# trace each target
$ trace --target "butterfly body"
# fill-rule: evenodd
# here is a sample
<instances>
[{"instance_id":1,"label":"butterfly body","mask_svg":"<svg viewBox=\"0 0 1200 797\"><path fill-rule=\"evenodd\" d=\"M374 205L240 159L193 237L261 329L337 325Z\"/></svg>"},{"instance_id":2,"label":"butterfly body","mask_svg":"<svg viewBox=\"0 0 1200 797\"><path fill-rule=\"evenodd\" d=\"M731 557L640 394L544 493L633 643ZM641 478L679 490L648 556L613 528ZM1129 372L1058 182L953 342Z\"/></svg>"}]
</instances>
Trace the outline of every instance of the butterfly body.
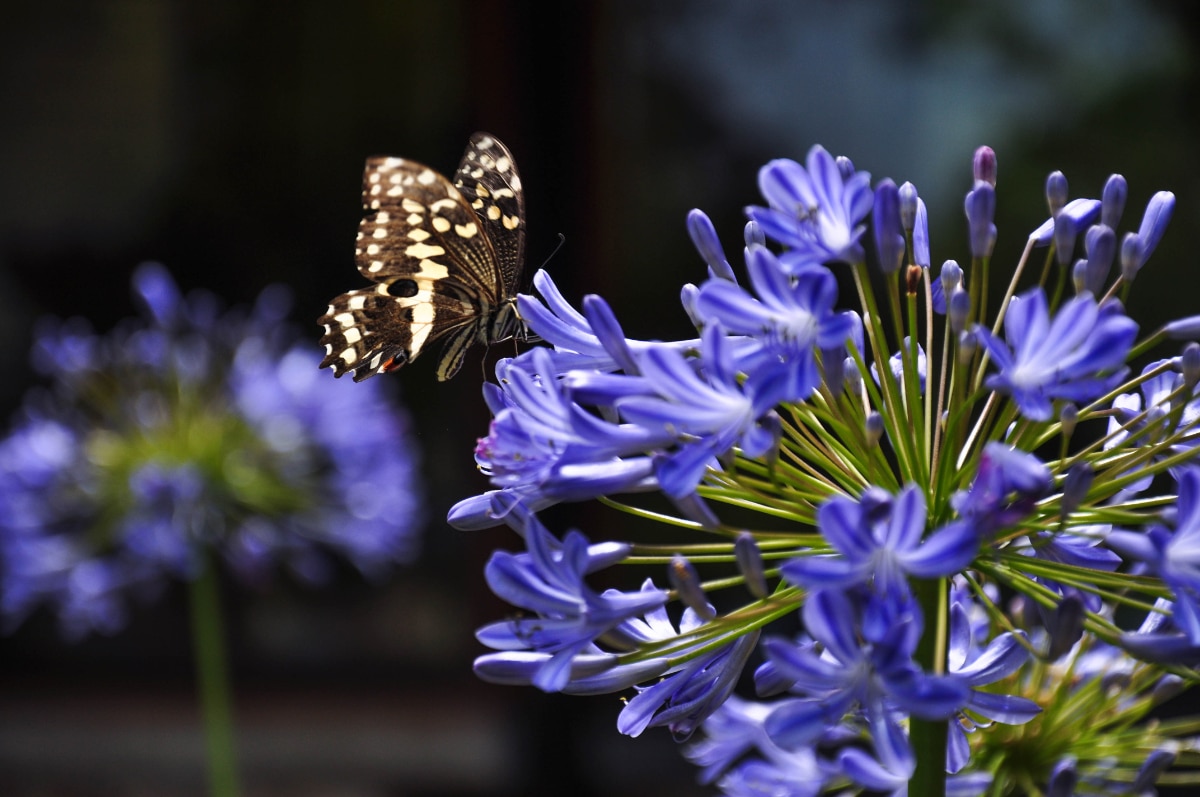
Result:
<instances>
[{"instance_id":1,"label":"butterfly body","mask_svg":"<svg viewBox=\"0 0 1200 797\"><path fill-rule=\"evenodd\" d=\"M439 381L451 378L459 369L468 348L524 335L515 300L523 268L525 223L522 185L510 152L497 138L478 132L471 138L453 181L414 160L374 156L365 163L363 187L364 216L359 227L355 262L361 274L375 284L337 296L318 322L324 326L326 355L320 366L332 368L337 377L353 371L355 381L397 369L416 358L434 341L446 339L437 370Z\"/></svg>"}]
</instances>

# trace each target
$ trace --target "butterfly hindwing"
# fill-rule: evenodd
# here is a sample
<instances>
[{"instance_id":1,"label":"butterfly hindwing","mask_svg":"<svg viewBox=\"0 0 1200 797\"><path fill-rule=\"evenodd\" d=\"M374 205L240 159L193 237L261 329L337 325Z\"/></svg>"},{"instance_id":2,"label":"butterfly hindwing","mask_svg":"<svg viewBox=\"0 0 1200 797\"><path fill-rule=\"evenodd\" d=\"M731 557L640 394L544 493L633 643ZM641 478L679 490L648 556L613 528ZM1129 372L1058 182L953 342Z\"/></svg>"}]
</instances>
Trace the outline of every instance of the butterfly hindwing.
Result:
<instances>
[{"instance_id":1,"label":"butterfly hindwing","mask_svg":"<svg viewBox=\"0 0 1200 797\"><path fill-rule=\"evenodd\" d=\"M439 380L455 375L470 344L511 336L518 329L513 301L523 262L524 218L520 180L510 153L496 138L478 132L470 141L457 173L457 185L428 167L407 159L379 157L367 159L363 183L364 216L359 227L356 261L359 271L376 285L337 296L317 323L324 324L326 353L321 367L332 367L337 376L353 371L356 381L397 368L416 358L431 342L449 335L438 369Z\"/></svg>"}]
</instances>

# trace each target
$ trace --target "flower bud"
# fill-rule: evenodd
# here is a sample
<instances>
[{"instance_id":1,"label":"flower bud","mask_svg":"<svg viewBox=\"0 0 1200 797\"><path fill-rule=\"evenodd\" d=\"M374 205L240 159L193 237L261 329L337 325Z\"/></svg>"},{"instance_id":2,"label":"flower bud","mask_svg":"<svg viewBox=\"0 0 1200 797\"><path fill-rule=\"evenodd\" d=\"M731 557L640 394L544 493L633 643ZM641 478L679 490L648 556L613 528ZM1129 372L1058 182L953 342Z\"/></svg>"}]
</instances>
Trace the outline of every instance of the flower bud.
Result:
<instances>
[{"instance_id":1,"label":"flower bud","mask_svg":"<svg viewBox=\"0 0 1200 797\"><path fill-rule=\"evenodd\" d=\"M968 222L971 252L974 258L985 258L991 255L996 239L996 228L993 222L995 209L995 193L991 185L985 182L976 183L976 188L967 194L964 207Z\"/></svg>"},{"instance_id":2,"label":"flower bud","mask_svg":"<svg viewBox=\"0 0 1200 797\"><path fill-rule=\"evenodd\" d=\"M918 197L916 201L916 209L912 234L913 261L924 268L929 268L931 262L928 223L928 213L924 202Z\"/></svg>"},{"instance_id":3,"label":"flower bud","mask_svg":"<svg viewBox=\"0 0 1200 797\"><path fill-rule=\"evenodd\" d=\"M1144 247L1140 238L1136 233L1127 233L1122 240L1120 255L1122 277L1128 284L1133 282L1144 261L1143 253Z\"/></svg>"},{"instance_id":4,"label":"flower bud","mask_svg":"<svg viewBox=\"0 0 1200 797\"><path fill-rule=\"evenodd\" d=\"M701 618L706 621L715 618L716 612L707 600L698 575L690 561L680 554L674 554L668 569L668 575L669 581L678 598Z\"/></svg>"},{"instance_id":5,"label":"flower bud","mask_svg":"<svg viewBox=\"0 0 1200 797\"><path fill-rule=\"evenodd\" d=\"M1045 186L1046 197L1051 217L1055 218L1066 204L1068 197L1068 183L1064 174L1057 170L1048 175Z\"/></svg>"},{"instance_id":6,"label":"flower bud","mask_svg":"<svg viewBox=\"0 0 1200 797\"><path fill-rule=\"evenodd\" d=\"M687 228L689 236L702 258L709 265L711 276L737 282L712 222L704 212L698 209L692 209L687 216Z\"/></svg>"},{"instance_id":7,"label":"flower bud","mask_svg":"<svg viewBox=\"0 0 1200 797\"><path fill-rule=\"evenodd\" d=\"M1082 636L1086 611L1081 598L1075 594L1068 594L1060 602L1048 619L1047 628L1049 639L1049 646L1044 657L1049 661L1055 661L1070 651Z\"/></svg>"},{"instance_id":8,"label":"flower bud","mask_svg":"<svg viewBox=\"0 0 1200 797\"><path fill-rule=\"evenodd\" d=\"M978 342L976 337L971 330L966 330L958 334L957 356L959 363L965 365L969 363L975 354L978 347Z\"/></svg>"},{"instance_id":9,"label":"flower bud","mask_svg":"<svg viewBox=\"0 0 1200 797\"><path fill-rule=\"evenodd\" d=\"M1103 293L1116 253L1116 237L1112 228L1102 224L1090 226L1085 235L1085 250L1087 254L1087 287L1096 297Z\"/></svg>"},{"instance_id":10,"label":"flower bud","mask_svg":"<svg viewBox=\"0 0 1200 797\"><path fill-rule=\"evenodd\" d=\"M1060 516L1064 518L1076 510L1087 496L1093 482L1094 472L1092 465L1087 460L1081 460L1075 464L1068 470L1063 483L1063 495L1060 508Z\"/></svg>"},{"instance_id":11,"label":"flower bud","mask_svg":"<svg viewBox=\"0 0 1200 797\"><path fill-rule=\"evenodd\" d=\"M901 265L905 250L905 240L901 224L899 192L894 182L886 177L876 187L872 212L874 236L881 270L886 274L894 273Z\"/></svg>"},{"instance_id":12,"label":"flower bud","mask_svg":"<svg viewBox=\"0 0 1200 797\"><path fill-rule=\"evenodd\" d=\"M1187 690L1188 686L1179 675L1168 673L1163 676L1155 685L1152 691L1152 701L1154 705L1160 705L1165 702L1172 699Z\"/></svg>"},{"instance_id":13,"label":"flower bud","mask_svg":"<svg viewBox=\"0 0 1200 797\"><path fill-rule=\"evenodd\" d=\"M905 273L905 288L908 296L916 296L919 292L924 269L920 265L912 264L907 267Z\"/></svg>"},{"instance_id":14,"label":"flower bud","mask_svg":"<svg viewBox=\"0 0 1200 797\"><path fill-rule=\"evenodd\" d=\"M744 243L747 248L751 247L755 245L764 246L766 242L765 234L762 230L760 225L755 220L749 220L744 227Z\"/></svg>"},{"instance_id":15,"label":"flower bud","mask_svg":"<svg viewBox=\"0 0 1200 797\"><path fill-rule=\"evenodd\" d=\"M768 593L762 554L753 535L744 531L739 533L735 539L735 554L739 570L744 579L747 590L755 597L761 599L767 597Z\"/></svg>"},{"instance_id":16,"label":"flower bud","mask_svg":"<svg viewBox=\"0 0 1200 797\"><path fill-rule=\"evenodd\" d=\"M835 163L843 180L847 180L855 174L856 170L850 158L838 155L835 159Z\"/></svg>"},{"instance_id":17,"label":"flower bud","mask_svg":"<svg viewBox=\"0 0 1200 797\"><path fill-rule=\"evenodd\" d=\"M1177 755L1175 750L1161 748L1150 753L1140 768L1132 783L1130 784L1128 794L1155 794L1154 788L1158 783L1159 777L1175 763Z\"/></svg>"},{"instance_id":18,"label":"flower bud","mask_svg":"<svg viewBox=\"0 0 1200 797\"><path fill-rule=\"evenodd\" d=\"M1057 262L1061 267L1069 263L1074 251L1077 229L1074 219L1068 214L1061 213L1054 218L1054 243Z\"/></svg>"},{"instance_id":19,"label":"flower bud","mask_svg":"<svg viewBox=\"0 0 1200 797\"><path fill-rule=\"evenodd\" d=\"M969 293L960 287L951 294L948 303L948 317L953 331L957 334L963 333L967 323L971 307L971 299Z\"/></svg>"},{"instance_id":20,"label":"flower bud","mask_svg":"<svg viewBox=\"0 0 1200 797\"><path fill-rule=\"evenodd\" d=\"M1195 342L1190 342L1185 346L1180 359L1180 368L1186 388L1190 391L1200 382L1200 345Z\"/></svg>"},{"instance_id":21,"label":"flower bud","mask_svg":"<svg viewBox=\"0 0 1200 797\"><path fill-rule=\"evenodd\" d=\"M1164 325L1164 330L1169 338L1179 340L1200 340L1200 315L1194 315L1176 319Z\"/></svg>"},{"instance_id":22,"label":"flower bud","mask_svg":"<svg viewBox=\"0 0 1200 797\"><path fill-rule=\"evenodd\" d=\"M898 188L900 219L905 232L913 232L915 225L917 211L918 195L916 188L912 183L907 181Z\"/></svg>"},{"instance_id":23,"label":"flower bud","mask_svg":"<svg viewBox=\"0 0 1200 797\"><path fill-rule=\"evenodd\" d=\"M882 416L878 411L872 410L868 414L865 420L865 428L867 444L871 447L877 445L883 434L884 430L884 422Z\"/></svg>"},{"instance_id":24,"label":"flower bud","mask_svg":"<svg viewBox=\"0 0 1200 797\"><path fill-rule=\"evenodd\" d=\"M939 276L942 282L944 294L949 297L962 283L963 272L960 266L953 260L946 260L943 264Z\"/></svg>"},{"instance_id":25,"label":"flower bud","mask_svg":"<svg viewBox=\"0 0 1200 797\"><path fill-rule=\"evenodd\" d=\"M1088 263L1086 259L1077 259L1072 268L1072 278L1073 286L1077 294L1082 293L1089 290L1088 281Z\"/></svg>"},{"instance_id":26,"label":"flower bud","mask_svg":"<svg viewBox=\"0 0 1200 797\"><path fill-rule=\"evenodd\" d=\"M1075 756L1067 755L1060 759L1053 768L1044 793L1048 797L1072 797L1075 793L1075 789L1078 779L1077 761Z\"/></svg>"},{"instance_id":27,"label":"flower bud","mask_svg":"<svg viewBox=\"0 0 1200 797\"><path fill-rule=\"evenodd\" d=\"M1127 197L1127 184L1125 178L1119 174L1113 174L1107 180L1102 192L1102 202L1101 223L1112 229L1116 229L1123 213Z\"/></svg>"},{"instance_id":28,"label":"flower bud","mask_svg":"<svg viewBox=\"0 0 1200 797\"><path fill-rule=\"evenodd\" d=\"M1078 421L1078 409L1076 405L1072 403L1065 403L1060 412L1059 419L1061 426L1061 432L1064 438L1068 439L1072 436Z\"/></svg>"},{"instance_id":29,"label":"flower bud","mask_svg":"<svg viewBox=\"0 0 1200 797\"><path fill-rule=\"evenodd\" d=\"M682 286L680 296L682 307L692 323L698 330L703 328L704 322L697 308L697 301L699 294L699 288L690 282Z\"/></svg>"},{"instance_id":30,"label":"flower bud","mask_svg":"<svg viewBox=\"0 0 1200 797\"><path fill-rule=\"evenodd\" d=\"M1138 233L1142 248L1139 268L1145 264L1157 246L1173 213L1175 202L1175 195L1167 191L1158 191L1148 203Z\"/></svg>"},{"instance_id":31,"label":"flower bud","mask_svg":"<svg viewBox=\"0 0 1200 797\"><path fill-rule=\"evenodd\" d=\"M983 182L988 184L994 188L997 181L997 160L994 152L989 146L981 146L975 150L973 158L973 175L976 183Z\"/></svg>"},{"instance_id":32,"label":"flower bud","mask_svg":"<svg viewBox=\"0 0 1200 797\"><path fill-rule=\"evenodd\" d=\"M845 375L845 349L840 347L836 349L820 349L820 361L823 372L823 381L832 395L836 397L841 394L844 387Z\"/></svg>"}]
</instances>

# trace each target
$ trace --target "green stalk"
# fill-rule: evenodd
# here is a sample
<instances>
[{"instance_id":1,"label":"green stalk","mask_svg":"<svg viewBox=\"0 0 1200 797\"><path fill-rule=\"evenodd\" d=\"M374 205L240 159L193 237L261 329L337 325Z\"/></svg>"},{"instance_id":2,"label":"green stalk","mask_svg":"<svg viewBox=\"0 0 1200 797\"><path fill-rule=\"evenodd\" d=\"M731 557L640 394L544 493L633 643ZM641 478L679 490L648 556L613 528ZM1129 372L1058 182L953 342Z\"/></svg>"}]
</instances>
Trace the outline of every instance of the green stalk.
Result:
<instances>
[{"instance_id":1,"label":"green stalk","mask_svg":"<svg viewBox=\"0 0 1200 797\"><path fill-rule=\"evenodd\" d=\"M237 797L239 790L234 748L231 700L218 580L214 562L208 557L204 562L200 573L189 585L193 646L201 710L204 721L211 797Z\"/></svg>"},{"instance_id":2,"label":"green stalk","mask_svg":"<svg viewBox=\"0 0 1200 797\"><path fill-rule=\"evenodd\" d=\"M935 796L945 794L946 774L945 770L948 730L947 721L930 721L912 717L910 721L910 739L916 760L916 767L909 785L908 794ZM948 583L946 579L916 582L917 598L926 619L924 633L918 644L915 660L930 674L941 674L945 672L948 640Z\"/></svg>"}]
</instances>

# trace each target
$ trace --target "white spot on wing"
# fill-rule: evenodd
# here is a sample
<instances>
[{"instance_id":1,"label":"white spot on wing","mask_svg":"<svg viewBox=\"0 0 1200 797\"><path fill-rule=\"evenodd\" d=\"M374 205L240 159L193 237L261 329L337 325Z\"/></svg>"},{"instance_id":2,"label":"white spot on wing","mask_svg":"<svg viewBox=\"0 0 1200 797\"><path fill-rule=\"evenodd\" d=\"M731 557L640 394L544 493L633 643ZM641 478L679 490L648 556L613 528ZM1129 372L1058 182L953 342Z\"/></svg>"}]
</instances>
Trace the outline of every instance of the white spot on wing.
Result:
<instances>
[{"instance_id":1,"label":"white spot on wing","mask_svg":"<svg viewBox=\"0 0 1200 797\"><path fill-rule=\"evenodd\" d=\"M422 260L443 255L445 251L443 247L421 243L413 243L405 249L405 254L409 256Z\"/></svg>"}]
</instances>

